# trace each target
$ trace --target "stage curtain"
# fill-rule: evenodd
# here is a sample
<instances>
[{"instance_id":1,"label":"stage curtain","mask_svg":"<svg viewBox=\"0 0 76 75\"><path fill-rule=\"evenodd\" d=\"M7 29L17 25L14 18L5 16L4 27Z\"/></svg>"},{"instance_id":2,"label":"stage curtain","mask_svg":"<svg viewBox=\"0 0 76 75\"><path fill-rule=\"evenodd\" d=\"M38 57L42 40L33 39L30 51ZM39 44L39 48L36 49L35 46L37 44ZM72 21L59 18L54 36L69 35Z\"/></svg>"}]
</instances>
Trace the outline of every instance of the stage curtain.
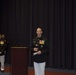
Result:
<instances>
[{"instance_id":1,"label":"stage curtain","mask_svg":"<svg viewBox=\"0 0 76 75\"><path fill-rule=\"evenodd\" d=\"M4 33L9 40L10 42L10 46L26 46L30 48L32 40L32 38L36 36L35 32L37 27L41 27L43 30L43 35L47 38L48 42L49 54L47 60L47 67L53 68L68 69L76 69L76 0L0 0L1 5L0 6L0 24L0 29L1 33ZM31 66L32 62L31 56L31 52L29 48L29 66Z\"/></svg>"}]
</instances>

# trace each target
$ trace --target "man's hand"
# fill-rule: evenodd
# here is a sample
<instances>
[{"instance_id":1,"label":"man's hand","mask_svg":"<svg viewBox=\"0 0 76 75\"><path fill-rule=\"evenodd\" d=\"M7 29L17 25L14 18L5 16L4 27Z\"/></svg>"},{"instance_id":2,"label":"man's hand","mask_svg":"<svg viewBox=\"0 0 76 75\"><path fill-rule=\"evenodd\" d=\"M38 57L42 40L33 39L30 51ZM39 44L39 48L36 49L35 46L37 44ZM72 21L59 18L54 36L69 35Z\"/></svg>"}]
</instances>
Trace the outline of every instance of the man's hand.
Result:
<instances>
[{"instance_id":1,"label":"man's hand","mask_svg":"<svg viewBox=\"0 0 76 75\"><path fill-rule=\"evenodd\" d=\"M34 51L38 51L38 48L34 48Z\"/></svg>"},{"instance_id":2,"label":"man's hand","mask_svg":"<svg viewBox=\"0 0 76 75\"><path fill-rule=\"evenodd\" d=\"M38 51L37 54L41 54L41 51Z\"/></svg>"}]
</instances>

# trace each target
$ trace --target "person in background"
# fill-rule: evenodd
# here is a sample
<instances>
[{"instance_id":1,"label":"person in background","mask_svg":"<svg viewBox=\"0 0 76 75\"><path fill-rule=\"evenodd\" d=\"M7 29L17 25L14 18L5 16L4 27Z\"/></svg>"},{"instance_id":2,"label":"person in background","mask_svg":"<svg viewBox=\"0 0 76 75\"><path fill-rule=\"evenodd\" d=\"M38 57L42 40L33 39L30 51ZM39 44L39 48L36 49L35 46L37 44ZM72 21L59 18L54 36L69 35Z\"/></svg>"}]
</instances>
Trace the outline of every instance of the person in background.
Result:
<instances>
[{"instance_id":1,"label":"person in background","mask_svg":"<svg viewBox=\"0 0 76 75\"><path fill-rule=\"evenodd\" d=\"M37 28L36 32L37 36L33 39L32 47L33 59L34 67L35 75L45 75L45 70L46 62L47 52L48 54L47 42L46 38L42 35L43 32L41 28Z\"/></svg>"},{"instance_id":2,"label":"person in background","mask_svg":"<svg viewBox=\"0 0 76 75\"><path fill-rule=\"evenodd\" d=\"M5 39L5 35L3 34L1 35L0 36L0 58L1 68L1 72L4 72L4 67L5 57L7 44Z\"/></svg>"}]
</instances>

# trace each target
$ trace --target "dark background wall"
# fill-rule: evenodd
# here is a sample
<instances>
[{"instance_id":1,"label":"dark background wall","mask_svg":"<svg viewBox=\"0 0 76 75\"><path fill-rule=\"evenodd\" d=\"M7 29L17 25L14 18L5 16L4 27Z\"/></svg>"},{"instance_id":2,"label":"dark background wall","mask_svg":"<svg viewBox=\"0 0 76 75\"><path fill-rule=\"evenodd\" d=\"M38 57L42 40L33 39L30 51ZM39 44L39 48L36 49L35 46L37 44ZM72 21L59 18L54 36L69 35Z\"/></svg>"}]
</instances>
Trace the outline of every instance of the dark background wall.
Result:
<instances>
[{"instance_id":1,"label":"dark background wall","mask_svg":"<svg viewBox=\"0 0 76 75\"><path fill-rule=\"evenodd\" d=\"M44 35L48 39L49 51L50 51L48 56L47 65L49 67L55 68L70 69L76 69L76 0L0 0L0 32L5 34L6 38L10 41L9 42L10 47L13 46L26 46L30 48L33 36L34 37L36 36L35 31L37 27L41 27L43 29ZM29 66L31 66L32 62L31 56L31 52L29 48L29 57L30 55L29 62ZM10 57L10 49L9 49L8 53L7 60L10 60L9 55Z\"/></svg>"}]
</instances>

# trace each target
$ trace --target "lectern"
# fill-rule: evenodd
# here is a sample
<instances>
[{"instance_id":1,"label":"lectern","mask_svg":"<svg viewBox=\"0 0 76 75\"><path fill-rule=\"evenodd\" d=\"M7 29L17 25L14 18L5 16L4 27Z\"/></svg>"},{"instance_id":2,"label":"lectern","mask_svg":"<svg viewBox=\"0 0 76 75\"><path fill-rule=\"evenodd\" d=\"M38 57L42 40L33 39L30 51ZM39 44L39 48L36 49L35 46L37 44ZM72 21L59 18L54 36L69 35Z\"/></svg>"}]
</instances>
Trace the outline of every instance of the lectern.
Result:
<instances>
[{"instance_id":1,"label":"lectern","mask_svg":"<svg viewBox=\"0 0 76 75\"><path fill-rule=\"evenodd\" d=\"M12 75L28 75L28 48L26 47L11 47L11 65Z\"/></svg>"}]
</instances>

